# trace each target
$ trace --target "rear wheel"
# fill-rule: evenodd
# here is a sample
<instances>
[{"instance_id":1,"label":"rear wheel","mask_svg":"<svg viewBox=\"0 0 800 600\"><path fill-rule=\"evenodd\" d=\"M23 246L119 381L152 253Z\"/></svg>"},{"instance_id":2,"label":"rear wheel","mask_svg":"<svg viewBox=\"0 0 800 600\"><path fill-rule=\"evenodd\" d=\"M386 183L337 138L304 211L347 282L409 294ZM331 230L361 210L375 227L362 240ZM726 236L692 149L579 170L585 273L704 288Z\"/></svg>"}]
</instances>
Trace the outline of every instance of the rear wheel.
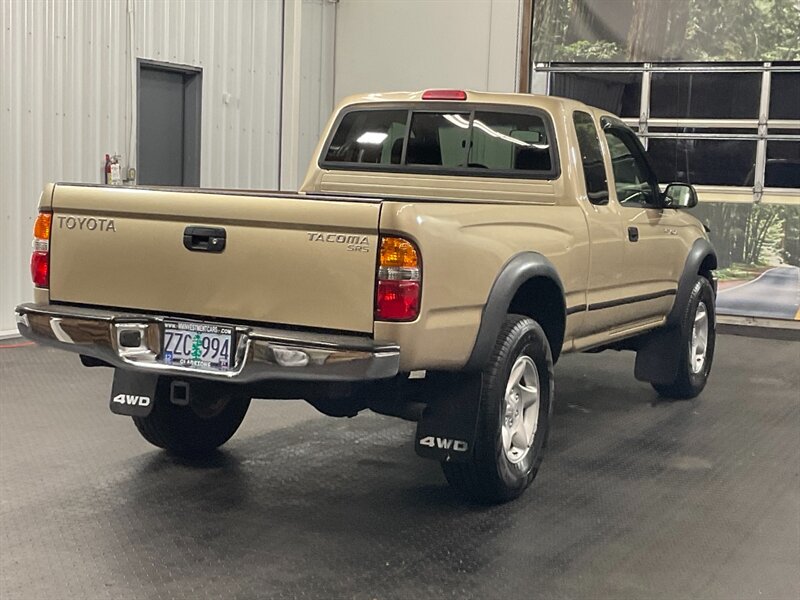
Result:
<instances>
[{"instance_id":1,"label":"rear wheel","mask_svg":"<svg viewBox=\"0 0 800 600\"><path fill-rule=\"evenodd\" d=\"M679 354L679 361L675 379L667 384L653 384L654 389L662 396L669 398L687 399L697 397L705 387L712 365L715 347L715 301L713 289L706 278L698 277L691 294L680 325L679 346L676 350Z\"/></svg>"},{"instance_id":2,"label":"rear wheel","mask_svg":"<svg viewBox=\"0 0 800 600\"><path fill-rule=\"evenodd\" d=\"M535 477L543 456L552 411L553 389L553 367L550 347L542 328L532 319L518 315L509 315L505 321L489 361L483 372L476 441L471 461L462 463L441 463L446 479L457 492L472 499L487 503L498 503L513 499L522 494Z\"/></svg>"},{"instance_id":3,"label":"rear wheel","mask_svg":"<svg viewBox=\"0 0 800 600\"><path fill-rule=\"evenodd\" d=\"M147 417L132 417L139 432L145 440L176 455L187 457L198 457L209 453L229 440L241 424L249 407L250 399L228 392L201 397L186 406L180 406L170 402L168 382L159 382L152 411Z\"/></svg>"}]
</instances>

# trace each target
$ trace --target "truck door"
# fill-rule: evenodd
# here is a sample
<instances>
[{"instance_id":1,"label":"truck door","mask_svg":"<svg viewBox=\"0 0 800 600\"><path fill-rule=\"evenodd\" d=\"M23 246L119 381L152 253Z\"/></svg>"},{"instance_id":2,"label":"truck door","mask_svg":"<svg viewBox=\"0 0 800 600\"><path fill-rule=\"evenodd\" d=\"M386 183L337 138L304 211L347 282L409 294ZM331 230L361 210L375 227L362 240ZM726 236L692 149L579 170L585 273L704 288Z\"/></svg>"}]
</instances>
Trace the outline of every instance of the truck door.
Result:
<instances>
[{"instance_id":1,"label":"truck door","mask_svg":"<svg viewBox=\"0 0 800 600\"><path fill-rule=\"evenodd\" d=\"M673 222L673 211L664 210L656 176L648 161L644 150L633 131L615 118L603 117L601 121L611 160L613 180L612 192L615 196L620 208L622 218L624 247L624 265L623 278L626 291L626 310L630 323L665 315L672 306L679 276L676 268L684 263L682 259L683 244L677 233L678 224Z\"/></svg>"},{"instance_id":2,"label":"truck door","mask_svg":"<svg viewBox=\"0 0 800 600\"><path fill-rule=\"evenodd\" d=\"M572 116L580 152L585 190L585 195L580 204L584 211L591 241L591 253L587 285L585 317L578 331L580 338L607 332L624 321L624 311L618 302L626 295L626 282L624 278L624 243L620 233L622 226L622 218L619 204L610 201L609 185L610 171L606 168L596 120L587 112L575 111Z\"/></svg>"}]
</instances>

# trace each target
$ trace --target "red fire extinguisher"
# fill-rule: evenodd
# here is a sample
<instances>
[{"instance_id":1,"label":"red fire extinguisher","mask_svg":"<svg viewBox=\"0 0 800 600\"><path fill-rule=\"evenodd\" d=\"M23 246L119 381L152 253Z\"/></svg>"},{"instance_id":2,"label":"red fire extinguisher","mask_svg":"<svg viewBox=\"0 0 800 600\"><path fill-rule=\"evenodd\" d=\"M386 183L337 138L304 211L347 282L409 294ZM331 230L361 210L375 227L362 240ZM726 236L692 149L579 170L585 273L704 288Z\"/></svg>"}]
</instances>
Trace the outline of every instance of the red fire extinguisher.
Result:
<instances>
[{"instance_id":1,"label":"red fire extinguisher","mask_svg":"<svg viewBox=\"0 0 800 600\"><path fill-rule=\"evenodd\" d=\"M111 184L111 160L109 154L105 154L104 175L104 182L107 186Z\"/></svg>"}]
</instances>

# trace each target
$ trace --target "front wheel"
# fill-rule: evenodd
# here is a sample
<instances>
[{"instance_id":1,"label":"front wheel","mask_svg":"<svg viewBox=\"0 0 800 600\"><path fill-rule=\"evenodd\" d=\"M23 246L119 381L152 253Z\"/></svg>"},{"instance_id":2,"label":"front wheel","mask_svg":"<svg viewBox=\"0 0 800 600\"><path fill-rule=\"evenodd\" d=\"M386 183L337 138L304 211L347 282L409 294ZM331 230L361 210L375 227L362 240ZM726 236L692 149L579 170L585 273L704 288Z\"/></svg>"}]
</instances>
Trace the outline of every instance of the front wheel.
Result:
<instances>
[{"instance_id":1,"label":"front wheel","mask_svg":"<svg viewBox=\"0 0 800 600\"><path fill-rule=\"evenodd\" d=\"M483 503L496 503L508 501L521 495L534 479L542 459L552 412L553 390L553 363L548 341L540 325L530 318L518 315L508 315L504 323L489 361L483 372L477 433L473 455L470 461L462 463L442 462L443 472L451 486L462 495Z\"/></svg>"},{"instance_id":2,"label":"front wheel","mask_svg":"<svg viewBox=\"0 0 800 600\"><path fill-rule=\"evenodd\" d=\"M699 276L693 288L680 326L677 351L679 355L678 369L674 380L666 384L652 384L654 389L662 396L667 398L688 399L693 398L700 394L705 387L712 365L715 347L715 299L712 286L706 278Z\"/></svg>"},{"instance_id":3,"label":"front wheel","mask_svg":"<svg viewBox=\"0 0 800 600\"><path fill-rule=\"evenodd\" d=\"M185 406L179 406L170 402L168 381L159 382L152 411L147 417L132 417L139 432L146 441L175 455L191 458L198 457L208 454L229 440L239 427L247 412L250 402L249 397L242 397L230 392L201 396L197 401Z\"/></svg>"}]
</instances>

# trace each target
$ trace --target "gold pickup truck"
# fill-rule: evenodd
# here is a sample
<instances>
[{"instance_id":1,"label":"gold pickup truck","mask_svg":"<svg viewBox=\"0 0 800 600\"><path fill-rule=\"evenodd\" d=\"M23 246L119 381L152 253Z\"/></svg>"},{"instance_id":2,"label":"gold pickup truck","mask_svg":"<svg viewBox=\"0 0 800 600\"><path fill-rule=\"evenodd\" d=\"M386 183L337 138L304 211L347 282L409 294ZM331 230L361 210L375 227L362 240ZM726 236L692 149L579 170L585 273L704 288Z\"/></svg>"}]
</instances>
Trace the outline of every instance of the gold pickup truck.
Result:
<instances>
[{"instance_id":1,"label":"gold pickup truck","mask_svg":"<svg viewBox=\"0 0 800 600\"><path fill-rule=\"evenodd\" d=\"M666 397L689 398L701 393L711 369L715 341L715 253L700 222L685 211L698 201L691 185L671 184L662 189L635 133L612 114L565 98L429 89L418 93L371 94L348 98L335 110L299 192L93 186L62 183L48 185L41 196L31 264L35 301L16 308L19 332L32 340L80 354L83 365L114 368L110 409L131 417L145 439L168 451L190 457L209 452L229 440L242 421L252 398L303 398L328 415L352 416L365 409L417 421L417 453L440 461L448 481L464 495L487 503L518 497L533 479L543 456L554 400L553 365L562 353L611 349L636 351L635 375Z\"/></svg>"}]
</instances>

